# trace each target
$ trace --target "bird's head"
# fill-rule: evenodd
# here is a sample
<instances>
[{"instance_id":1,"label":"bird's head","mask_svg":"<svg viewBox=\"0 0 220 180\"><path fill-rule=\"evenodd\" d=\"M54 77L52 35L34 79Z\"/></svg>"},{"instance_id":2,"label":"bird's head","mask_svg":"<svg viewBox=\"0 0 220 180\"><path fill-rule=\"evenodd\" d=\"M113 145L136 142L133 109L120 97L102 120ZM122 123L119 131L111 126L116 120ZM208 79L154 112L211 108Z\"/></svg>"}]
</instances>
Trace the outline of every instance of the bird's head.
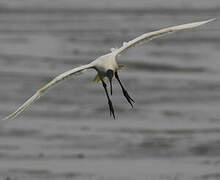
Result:
<instances>
[{"instance_id":1,"label":"bird's head","mask_svg":"<svg viewBox=\"0 0 220 180\"><path fill-rule=\"evenodd\" d=\"M106 73L107 79L108 77L110 84L110 88L111 94L112 96L112 79L114 75L114 71L110 69L108 69Z\"/></svg>"}]
</instances>

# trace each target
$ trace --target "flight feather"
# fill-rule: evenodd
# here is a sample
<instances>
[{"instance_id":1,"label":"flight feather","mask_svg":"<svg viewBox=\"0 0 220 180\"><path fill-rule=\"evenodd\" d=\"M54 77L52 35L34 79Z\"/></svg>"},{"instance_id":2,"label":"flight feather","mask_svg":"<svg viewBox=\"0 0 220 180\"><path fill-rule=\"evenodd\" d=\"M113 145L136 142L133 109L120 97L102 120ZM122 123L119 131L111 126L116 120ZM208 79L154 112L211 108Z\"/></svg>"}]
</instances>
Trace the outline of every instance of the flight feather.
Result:
<instances>
[{"instance_id":1,"label":"flight feather","mask_svg":"<svg viewBox=\"0 0 220 180\"><path fill-rule=\"evenodd\" d=\"M155 38L159 37L166 34L182 30L191 29L202 25L210 22L216 19L211 19L209 20L203 21L191 23L175 26L170 27L166 28L151 32L147 33L144 34L128 42L124 42L122 47L119 48L114 50L113 53L116 55L114 56L118 56L125 52L128 49L135 46L136 45L146 40L150 41L151 40Z\"/></svg>"},{"instance_id":2,"label":"flight feather","mask_svg":"<svg viewBox=\"0 0 220 180\"><path fill-rule=\"evenodd\" d=\"M84 65L65 72L59 75L52 80L47 84L40 89L36 91L36 93L31 97L22 105L15 111L3 119L4 120L14 119L14 118L26 109L35 101L42 96L45 92L47 90L59 82L66 79L72 75L82 71L86 69L88 69L94 67L90 64L86 65Z\"/></svg>"}]
</instances>

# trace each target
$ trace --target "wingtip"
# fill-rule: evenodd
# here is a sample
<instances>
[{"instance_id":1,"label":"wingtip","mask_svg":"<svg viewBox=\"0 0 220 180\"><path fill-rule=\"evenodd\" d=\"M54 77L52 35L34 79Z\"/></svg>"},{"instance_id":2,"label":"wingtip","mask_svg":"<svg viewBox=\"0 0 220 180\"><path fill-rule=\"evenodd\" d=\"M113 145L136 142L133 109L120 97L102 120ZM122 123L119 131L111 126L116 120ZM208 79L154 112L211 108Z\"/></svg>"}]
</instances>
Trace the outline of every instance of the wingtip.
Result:
<instances>
[{"instance_id":1,"label":"wingtip","mask_svg":"<svg viewBox=\"0 0 220 180\"><path fill-rule=\"evenodd\" d=\"M191 24L193 28L193 25L195 27L203 25L211 22L216 20L216 18L213 18L208 20L196 22Z\"/></svg>"},{"instance_id":2,"label":"wingtip","mask_svg":"<svg viewBox=\"0 0 220 180\"><path fill-rule=\"evenodd\" d=\"M10 120L15 118L8 116L2 119L1 120L1 121L5 121Z\"/></svg>"},{"instance_id":3,"label":"wingtip","mask_svg":"<svg viewBox=\"0 0 220 180\"><path fill-rule=\"evenodd\" d=\"M214 19L211 19L203 21L195 22L181 25L173 27L172 30L174 29L174 31L188 29L190 29L198 27L213 21L217 19L216 18L212 18Z\"/></svg>"},{"instance_id":4,"label":"wingtip","mask_svg":"<svg viewBox=\"0 0 220 180\"><path fill-rule=\"evenodd\" d=\"M216 20L216 18L214 18L207 20L198 22L194 24L195 26L195 27L203 25L211 22Z\"/></svg>"},{"instance_id":5,"label":"wingtip","mask_svg":"<svg viewBox=\"0 0 220 180\"><path fill-rule=\"evenodd\" d=\"M216 18L214 18L204 21L200 22L203 24L205 24L216 20Z\"/></svg>"},{"instance_id":6,"label":"wingtip","mask_svg":"<svg viewBox=\"0 0 220 180\"><path fill-rule=\"evenodd\" d=\"M1 119L1 121L7 121L8 119L9 118L5 118Z\"/></svg>"}]
</instances>

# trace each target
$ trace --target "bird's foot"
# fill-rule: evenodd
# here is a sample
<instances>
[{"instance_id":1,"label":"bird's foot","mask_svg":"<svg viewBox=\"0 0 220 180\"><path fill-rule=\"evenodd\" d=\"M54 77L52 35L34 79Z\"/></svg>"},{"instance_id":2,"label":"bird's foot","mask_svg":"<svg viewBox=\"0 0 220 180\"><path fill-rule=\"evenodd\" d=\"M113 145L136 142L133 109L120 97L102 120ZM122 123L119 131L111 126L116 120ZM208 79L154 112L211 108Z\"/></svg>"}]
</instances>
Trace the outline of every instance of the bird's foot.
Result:
<instances>
[{"instance_id":1,"label":"bird's foot","mask_svg":"<svg viewBox=\"0 0 220 180\"><path fill-rule=\"evenodd\" d=\"M115 119L115 115L113 106L111 101L108 101L109 108L110 112L110 117L112 114L114 119Z\"/></svg>"},{"instance_id":2,"label":"bird's foot","mask_svg":"<svg viewBox=\"0 0 220 180\"><path fill-rule=\"evenodd\" d=\"M133 109L133 104L131 103L136 103L134 101L130 96L127 91L123 88L123 93L125 97Z\"/></svg>"}]
</instances>

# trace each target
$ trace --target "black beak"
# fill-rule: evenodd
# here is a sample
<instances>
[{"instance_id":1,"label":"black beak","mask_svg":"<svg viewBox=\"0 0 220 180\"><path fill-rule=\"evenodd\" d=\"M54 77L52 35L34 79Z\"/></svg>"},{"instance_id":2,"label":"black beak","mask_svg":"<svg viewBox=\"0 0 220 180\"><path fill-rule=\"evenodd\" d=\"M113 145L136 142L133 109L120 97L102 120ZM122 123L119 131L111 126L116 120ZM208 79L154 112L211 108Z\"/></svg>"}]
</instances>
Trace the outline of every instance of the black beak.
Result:
<instances>
[{"instance_id":1,"label":"black beak","mask_svg":"<svg viewBox=\"0 0 220 180\"><path fill-rule=\"evenodd\" d=\"M110 86L110 92L112 96L112 78L109 78Z\"/></svg>"},{"instance_id":2,"label":"black beak","mask_svg":"<svg viewBox=\"0 0 220 180\"><path fill-rule=\"evenodd\" d=\"M112 96L112 81L114 74L113 70L109 69L106 73L107 78L108 77L110 84L110 92Z\"/></svg>"}]
</instances>

